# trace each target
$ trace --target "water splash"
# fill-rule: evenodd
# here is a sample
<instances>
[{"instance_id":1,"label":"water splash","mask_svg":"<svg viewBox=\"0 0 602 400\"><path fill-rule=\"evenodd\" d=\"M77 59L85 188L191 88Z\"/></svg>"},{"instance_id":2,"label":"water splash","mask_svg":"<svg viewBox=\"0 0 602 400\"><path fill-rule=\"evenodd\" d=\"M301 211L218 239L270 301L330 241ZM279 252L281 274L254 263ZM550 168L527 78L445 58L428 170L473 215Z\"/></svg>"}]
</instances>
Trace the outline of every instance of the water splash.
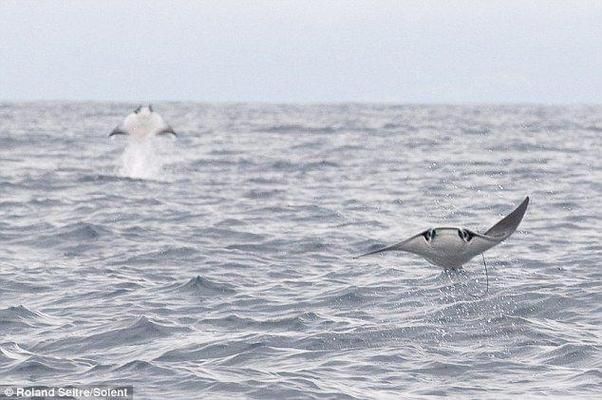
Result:
<instances>
[{"instance_id":1,"label":"water splash","mask_svg":"<svg viewBox=\"0 0 602 400\"><path fill-rule=\"evenodd\" d=\"M151 137L140 139L129 137L127 145L120 159L120 166L118 172L119 176L137 179L162 179L163 167L167 162L166 155L158 150L155 137Z\"/></svg>"}]
</instances>

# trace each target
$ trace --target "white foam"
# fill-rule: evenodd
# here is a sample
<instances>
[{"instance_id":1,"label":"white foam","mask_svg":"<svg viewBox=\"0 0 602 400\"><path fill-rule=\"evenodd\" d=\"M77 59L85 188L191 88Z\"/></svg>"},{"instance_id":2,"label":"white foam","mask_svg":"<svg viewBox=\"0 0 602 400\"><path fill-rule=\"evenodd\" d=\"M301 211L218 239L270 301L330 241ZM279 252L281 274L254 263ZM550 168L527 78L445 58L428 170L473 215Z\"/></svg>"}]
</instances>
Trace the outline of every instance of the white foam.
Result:
<instances>
[{"instance_id":1,"label":"white foam","mask_svg":"<svg viewBox=\"0 0 602 400\"><path fill-rule=\"evenodd\" d=\"M120 159L120 165L117 173L120 176L137 179L164 179L163 166L168 162L165 152L159 152L157 147L157 142L154 137L149 137L142 139L129 137L127 145ZM170 146L165 146L165 142L171 142L162 138L162 149L170 148Z\"/></svg>"}]
</instances>

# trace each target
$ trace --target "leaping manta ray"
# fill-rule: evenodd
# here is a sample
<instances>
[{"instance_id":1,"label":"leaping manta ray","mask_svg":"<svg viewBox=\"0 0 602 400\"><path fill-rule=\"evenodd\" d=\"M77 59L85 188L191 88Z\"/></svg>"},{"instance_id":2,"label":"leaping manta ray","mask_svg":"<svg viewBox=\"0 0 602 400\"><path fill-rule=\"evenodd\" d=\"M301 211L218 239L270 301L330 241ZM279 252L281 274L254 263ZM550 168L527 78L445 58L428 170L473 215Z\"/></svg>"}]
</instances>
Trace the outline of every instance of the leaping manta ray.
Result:
<instances>
[{"instance_id":1,"label":"leaping manta ray","mask_svg":"<svg viewBox=\"0 0 602 400\"><path fill-rule=\"evenodd\" d=\"M421 256L432 264L447 269L458 269L467 262L510 237L520 224L526 211L529 201L527 196L515 210L495 224L483 234L461 227L438 227L428 229L405 240L395 244L360 255L357 258L388 251L400 251L412 253ZM487 268L483 257L486 274Z\"/></svg>"},{"instance_id":2,"label":"leaping manta ray","mask_svg":"<svg viewBox=\"0 0 602 400\"><path fill-rule=\"evenodd\" d=\"M109 137L116 135L129 135L138 139L143 139L152 135L171 135L176 136L175 131L163 119L158 113L154 112L152 106L148 105L149 106L140 106L126 117L123 122L114 129L109 135Z\"/></svg>"}]
</instances>

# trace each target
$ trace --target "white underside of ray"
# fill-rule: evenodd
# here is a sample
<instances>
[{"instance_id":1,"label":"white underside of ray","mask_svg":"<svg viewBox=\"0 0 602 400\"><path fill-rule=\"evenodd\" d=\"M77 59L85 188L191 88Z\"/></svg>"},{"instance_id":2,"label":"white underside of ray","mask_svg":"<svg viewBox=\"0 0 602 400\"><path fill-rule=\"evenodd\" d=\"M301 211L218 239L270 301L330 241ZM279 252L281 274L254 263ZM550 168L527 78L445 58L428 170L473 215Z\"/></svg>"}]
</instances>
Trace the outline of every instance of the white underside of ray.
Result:
<instances>
[{"instance_id":1,"label":"white underside of ray","mask_svg":"<svg viewBox=\"0 0 602 400\"><path fill-rule=\"evenodd\" d=\"M156 134L162 130L167 128L167 125L159 115L155 113L151 113L147 115L143 115L132 113L125 119L123 126L124 130L130 135L134 137L140 137L140 138Z\"/></svg>"},{"instance_id":2,"label":"white underside of ray","mask_svg":"<svg viewBox=\"0 0 602 400\"><path fill-rule=\"evenodd\" d=\"M144 139L151 136L156 135L170 134L175 136L175 132L173 130L163 119L158 113L154 112L148 107L143 107L136 111L129 114L119 126L114 129L110 136L117 135L127 135L134 139Z\"/></svg>"},{"instance_id":3,"label":"white underside of ray","mask_svg":"<svg viewBox=\"0 0 602 400\"><path fill-rule=\"evenodd\" d=\"M459 268L476 256L486 251L505 240L515 231L522 220L529 202L528 196L513 212L498 222L483 235L464 228L446 227L432 228L396 244L364 254L363 256L389 251L400 251L412 253L421 256L431 263L444 268Z\"/></svg>"},{"instance_id":4,"label":"white underside of ray","mask_svg":"<svg viewBox=\"0 0 602 400\"><path fill-rule=\"evenodd\" d=\"M499 243L499 241L486 238L482 238L475 235L470 241L466 241L458 235L458 231L464 228L447 227L433 228L437 236L428 242L421 234L406 242L403 246L399 246L398 250L413 253L421 256L432 264L445 268L456 268L466 263L476 256L480 254Z\"/></svg>"}]
</instances>

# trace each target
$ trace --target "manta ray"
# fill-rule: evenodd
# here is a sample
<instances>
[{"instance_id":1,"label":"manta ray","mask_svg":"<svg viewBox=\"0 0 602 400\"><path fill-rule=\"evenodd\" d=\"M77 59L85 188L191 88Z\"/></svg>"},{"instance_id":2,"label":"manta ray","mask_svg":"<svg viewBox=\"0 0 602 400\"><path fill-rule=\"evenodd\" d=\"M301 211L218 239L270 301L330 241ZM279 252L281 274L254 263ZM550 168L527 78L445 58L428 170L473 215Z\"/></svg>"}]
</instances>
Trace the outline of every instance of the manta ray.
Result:
<instances>
[{"instance_id":1,"label":"manta ray","mask_svg":"<svg viewBox=\"0 0 602 400\"><path fill-rule=\"evenodd\" d=\"M176 136L175 131L163 119L158 113L154 112L152 106L148 105L149 106L140 106L126 117L123 122L114 129L109 135L109 137L116 135L128 135L137 139L143 139L155 135L171 135Z\"/></svg>"},{"instance_id":2,"label":"manta ray","mask_svg":"<svg viewBox=\"0 0 602 400\"><path fill-rule=\"evenodd\" d=\"M430 228L407 239L395 244L358 256L361 257L388 251L399 251L411 253L421 256L432 264L446 269L458 269L467 262L510 237L517 228L522 220L529 203L529 197L526 197L516 209L482 234L463 227L442 227Z\"/></svg>"}]
</instances>

